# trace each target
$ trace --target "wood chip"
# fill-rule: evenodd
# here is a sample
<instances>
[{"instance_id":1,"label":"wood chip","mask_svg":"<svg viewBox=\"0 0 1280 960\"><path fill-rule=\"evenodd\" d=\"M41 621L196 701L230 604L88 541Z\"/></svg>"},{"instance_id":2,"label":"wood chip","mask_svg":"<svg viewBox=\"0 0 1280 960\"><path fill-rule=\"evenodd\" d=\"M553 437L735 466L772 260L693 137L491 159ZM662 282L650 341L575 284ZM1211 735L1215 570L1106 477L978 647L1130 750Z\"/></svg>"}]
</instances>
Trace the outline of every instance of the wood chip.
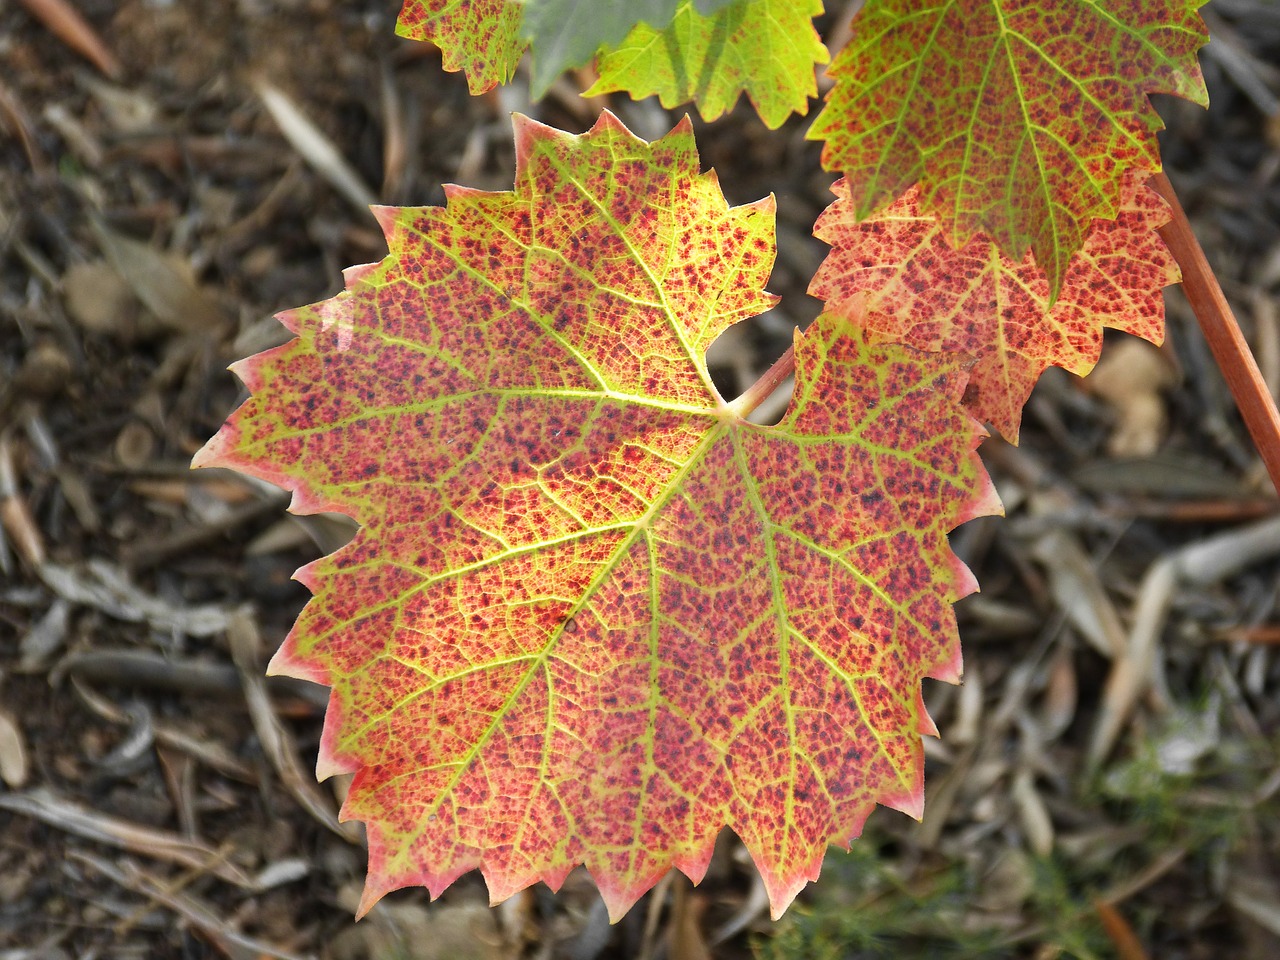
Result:
<instances>
[{"instance_id":1,"label":"wood chip","mask_svg":"<svg viewBox=\"0 0 1280 960\"><path fill-rule=\"evenodd\" d=\"M1227 892L1227 901L1238 911L1276 936L1280 936L1280 893L1272 883L1258 878L1249 877L1235 880L1230 886Z\"/></svg>"},{"instance_id":2,"label":"wood chip","mask_svg":"<svg viewBox=\"0 0 1280 960\"><path fill-rule=\"evenodd\" d=\"M38 569L44 564L46 555L43 538L18 488L11 450L7 437L0 435L0 524L24 561L33 569Z\"/></svg>"},{"instance_id":3,"label":"wood chip","mask_svg":"<svg viewBox=\"0 0 1280 960\"><path fill-rule=\"evenodd\" d=\"M363 831L354 823L339 824L336 813L320 791L313 776L302 768L290 738L273 710L258 656L261 644L256 625L246 610L240 610L232 617L227 633L234 662L239 673L253 724L264 752L286 787L304 809L321 825L346 841L358 845L363 842Z\"/></svg>"},{"instance_id":4,"label":"wood chip","mask_svg":"<svg viewBox=\"0 0 1280 960\"><path fill-rule=\"evenodd\" d=\"M71 605L59 597L53 601L48 610L33 623L19 642L20 658L17 667L18 672L24 673L33 672L45 666L65 643L68 631Z\"/></svg>"},{"instance_id":5,"label":"wood chip","mask_svg":"<svg viewBox=\"0 0 1280 960\"><path fill-rule=\"evenodd\" d=\"M112 336L124 342L132 341L136 331L138 304L132 293L118 271L103 259L73 264L62 276L61 287L66 307L72 318L86 331Z\"/></svg>"},{"instance_id":6,"label":"wood chip","mask_svg":"<svg viewBox=\"0 0 1280 960\"><path fill-rule=\"evenodd\" d=\"M126 622L146 622L155 629L168 633L177 633L195 637L210 636L225 631L229 616L229 609L212 604L178 605L135 588L121 569L104 560L91 560L79 567L67 567L45 562L40 568L41 579L56 594L71 603L94 608Z\"/></svg>"},{"instance_id":7,"label":"wood chip","mask_svg":"<svg viewBox=\"0 0 1280 960\"><path fill-rule=\"evenodd\" d=\"M29 775L29 761L24 737L16 719L9 711L0 708L0 779L13 790L25 786Z\"/></svg>"},{"instance_id":8,"label":"wood chip","mask_svg":"<svg viewBox=\"0 0 1280 960\"><path fill-rule=\"evenodd\" d=\"M183 257L156 249L148 244L124 236L112 230L96 218L92 223L99 245L107 259L139 300L164 329L185 333L208 333L224 326L225 319L219 306L196 282L189 263Z\"/></svg>"},{"instance_id":9,"label":"wood chip","mask_svg":"<svg viewBox=\"0 0 1280 960\"><path fill-rule=\"evenodd\" d=\"M1078 632L1100 653L1110 659L1119 655L1124 649L1126 641L1125 631L1118 614L1099 578L1097 566L1072 534L1056 528L1041 536L1032 547L1032 554L1043 566L1055 602Z\"/></svg>"},{"instance_id":10,"label":"wood chip","mask_svg":"<svg viewBox=\"0 0 1280 960\"><path fill-rule=\"evenodd\" d=\"M269 957L278 960L307 960L297 954L241 933L212 906L193 896L172 889L170 885L150 876L135 865L125 861L118 865L99 857L76 850L70 856L120 885L164 906L175 913L217 948L222 955L233 960L264 960Z\"/></svg>"},{"instance_id":11,"label":"wood chip","mask_svg":"<svg viewBox=\"0 0 1280 960\"><path fill-rule=\"evenodd\" d=\"M31 817L62 831L96 842L211 874L244 889L253 889L252 880L237 867L227 861L224 855L211 847L166 831L99 813L62 798L43 787L21 793L0 793L0 809Z\"/></svg>"},{"instance_id":12,"label":"wood chip","mask_svg":"<svg viewBox=\"0 0 1280 960\"><path fill-rule=\"evenodd\" d=\"M1051 856L1054 846L1054 829L1047 808L1036 790L1031 770L1025 766L1015 774L1012 786L1012 796L1019 820L1031 851L1041 857Z\"/></svg>"},{"instance_id":13,"label":"wood chip","mask_svg":"<svg viewBox=\"0 0 1280 960\"><path fill-rule=\"evenodd\" d=\"M263 79L258 79L254 86L263 103L285 137L298 153L347 200L365 215L369 215L369 208L377 203L376 196L328 137L321 131L298 105L282 91Z\"/></svg>"},{"instance_id":14,"label":"wood chip","mask_svg":"<svg viewBox=\"0 0 1280 960\"><path fill-rule=\"evenodd\" d=\"M1124 652L1114 663L1108 678L1086 758L1089 767L1094 770L1109 753L1138 699L1151 686L1157 651L1168 612L1177 589L1184 586L1211 584L1234 574L1257 562L1280 554L1280 516L1272 518L1195 543L1160 559L1149 568L1142 582L1134 608Z\"/></svg>"},{"instance_id":15,"label":"wood chip","mask_svg":"<svg viewBox=\"0 0 1280 960\"><path fill-rule=\"evenodd\" d=\"M1159 349L1145 341L1132 336L1107 347L1094 371L1084 381L1085 389L1104 399L1115 413L1115 423L1107 445L1108 452L1113 456L1150 456L1160 448L1166 429L1167 418L1162 392L1175 382L1175 372Z\"/></svg>"}]
</instances>

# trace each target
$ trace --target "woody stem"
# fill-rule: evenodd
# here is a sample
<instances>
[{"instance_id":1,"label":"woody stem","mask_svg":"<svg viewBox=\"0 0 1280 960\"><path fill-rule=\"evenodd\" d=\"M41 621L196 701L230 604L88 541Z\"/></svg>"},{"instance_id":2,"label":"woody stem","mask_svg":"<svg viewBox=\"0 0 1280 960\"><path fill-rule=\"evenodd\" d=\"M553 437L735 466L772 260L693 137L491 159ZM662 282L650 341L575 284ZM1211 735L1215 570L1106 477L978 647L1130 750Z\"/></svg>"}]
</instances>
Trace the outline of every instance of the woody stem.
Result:
<instances>
[{"instance_id":1,"label":"woody stem","mask_svg":"<svg viewBox=\"0 0 1280 960\"><path fill-rule=\"evenodd\" d=\"M1158 231L1183 272L1182 286L1212 353L1229 387L1274 485L1280 491L1280 413L1204 252L1195 237L1185 213L1166 175L1160 172L1148 182L1167 202L1172 214L1172 220Z\"/></svg>"}]
</instances>

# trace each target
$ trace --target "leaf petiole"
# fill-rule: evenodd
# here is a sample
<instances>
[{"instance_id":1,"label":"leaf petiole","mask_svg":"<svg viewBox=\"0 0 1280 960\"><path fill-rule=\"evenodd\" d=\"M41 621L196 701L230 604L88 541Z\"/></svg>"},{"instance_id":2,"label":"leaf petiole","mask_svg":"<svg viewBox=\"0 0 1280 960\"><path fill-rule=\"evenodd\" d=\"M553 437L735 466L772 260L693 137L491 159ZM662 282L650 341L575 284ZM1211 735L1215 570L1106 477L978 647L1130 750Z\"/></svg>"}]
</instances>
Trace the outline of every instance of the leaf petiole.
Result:
<instances>
[{"instance_id":1,"label":"leaf petiole","mask_svg":"<svg viewBox=\"0 0 1280 960\"><path fill-rule=\"evenodd\" d=\"M736 415L744 419L774 393L774 392L786 379L794 374L795 368L794 344L776 361L745 391L727 407Z\"/></svg>"}]
</instances>

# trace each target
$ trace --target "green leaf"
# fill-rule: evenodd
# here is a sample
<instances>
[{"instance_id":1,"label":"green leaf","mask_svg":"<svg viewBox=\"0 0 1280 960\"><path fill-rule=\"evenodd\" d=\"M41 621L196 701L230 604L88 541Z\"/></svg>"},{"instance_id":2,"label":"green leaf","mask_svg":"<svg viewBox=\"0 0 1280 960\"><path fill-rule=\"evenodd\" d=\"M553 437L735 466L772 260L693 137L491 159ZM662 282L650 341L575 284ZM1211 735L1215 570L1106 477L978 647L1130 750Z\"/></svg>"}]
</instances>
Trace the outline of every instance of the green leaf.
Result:
<instances>
[{"instance_id":1,"label":"green leaf","mask_svg":"<svg viewBox=\"0 0 1280 960\"><path fill-rule=\"evenodd\" d=\"M828 54L812 24L812 17L822 12L822 0L755 0L731 5L713 16L704 16L688 0L680 5L671 23L662 30L646 24L637 25L618 46L602 51L596 63L600 78L587 95L623 90L636 98L656 94L668 109L693 100L705 120L713 120L730 110L744 90L769 128L777 128L793 112L806 114L809 98L817 95L815 65L828 62Z\"/></svg>"},{"instance_id":2,"label":"green leaf","mask_svg":"<svg viewBox=\"0 0 1280 960\"><path fill-rule=\"evenodd\" d=\"M236 366L253 394L194 460L241 470L292 489L295 512L344 511L363 525L353 542L298 573L315 594L273 661L273 669L333 686L318 763L321 774L355 772L342 815L367 822L371 862L362 910L394 888L422 883L436 896L465 870L481 868L495 902L540 879L556 888L577 863L588 865L615 919L673 865L699 880L723 826L737 831L757 862L777 915L818 871L828 843L847 844L877 801L919 815L923 799L921 734L935 732L920 699L923 677L958 678L959 654L952 603L975 585L946 542L951 527L999 506L974 449L983 433L958 404L967 378L960 360L867 341L844 320L824 314L796 342L796 399L777 427L753 426L718 395L707 373L705 350L727 327L774 304L763 288L774 258L772 200L729 208L714 173L702 173L688 120L652 145L637 139L609 114L581 138L518 119L516 190L494 194L450 186L446 208L380 209L391 253L381 263L353 269L337 298L282 315L297 339Z\"/></svg>"},{"instance_id":3,"label":"green leaf","mask_svg":"<svg viewBox=\"0 0 1280 960\"><path fill-rule=\"evenodd\" d=\"M826 141L823 166L846 174L855 214L860 220L919 181L921 209L939 219L952 244L958 248L980 231L993 238L1011 260L1019 263L1030 248L1056 296L1072 256L1079 250L1093 218L1115 218L1126 170L1160 170L1156 132L1163 126L1146 94L1167 91L1203 104L1208 101L1194 53L1209 37L1197 10L1201 0L870 0L855 19L855 35L827 72L837 82L808 136Z\"/></svg>"},{"instance_id":4,"label":"green leaf","mask_svg":"<svg viewBox=\"0 0 1280 960\"><path fill-rule=\"evenodd\" d=\"M566 69L585 65L601 47L611 47L619 43L641 22L659 29L668 26L682 0L525 0L523 35L532 47L532 88L535 99L542 97L556 77ZM696 0L698 9L704 14L712 14L730 5L743 6L748 0Z\"/></svg>"}]
</instances>

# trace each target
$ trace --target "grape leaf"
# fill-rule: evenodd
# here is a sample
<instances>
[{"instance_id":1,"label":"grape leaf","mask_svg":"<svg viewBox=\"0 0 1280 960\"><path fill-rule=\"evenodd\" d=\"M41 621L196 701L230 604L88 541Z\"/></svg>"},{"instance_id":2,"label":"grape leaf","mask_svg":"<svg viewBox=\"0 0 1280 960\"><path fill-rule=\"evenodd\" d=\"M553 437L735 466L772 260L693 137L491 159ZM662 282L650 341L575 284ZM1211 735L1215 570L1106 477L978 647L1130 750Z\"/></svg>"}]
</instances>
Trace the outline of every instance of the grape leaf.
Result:
<instances>
[{"instance_id":1,"label":"grape leaf","mask_svg":"<svg viewBox=\"0 0 1280 960\"><path fill-rule=\"evenodd\" d=\"M812 18L822 12L822 0L760 0L734 4L712 16L705 16L686 0L665 29L639 23L621 43L601 52L596 64L600 77L587 96L622 90L637 98L657 94L667 109L693 100L705 120L712 121L732 108L741 92L746 92L766 126L777 128L793 111L804 115L808 110L808 98L818 95L814 67L830 59L812 23Z\"/></svg>"},{"instance_id":2,"label":"grape leaf","mask_svg":"<svg viewBox=\"0 0 1280 960\"><path fill-rule=\"evenodd\" d=\"M442 66L449 72L464 71L471 95L481 94L510 81L527 45L520 34L522 6L512 0L405 0L397 23L396 34L412 39L433 42L442 51Z\"/></svg>"},{"instance_id":3,"label":"grape leaf","mask_svg":"<svg viewBox=\"0 0 1280 960\"><path fill-rule=\"evenodd\" d=\"M818 871L827 844L849 842L876 801L920 815L923 733L935 732L920 699L923 676L958 677L959 652L951 603L974 588L971 576L947 546L948 529L999 507L974 449L983 432L957 403L967 375L957 359L864 340L855 328L827 314L796 340L797 397L779 426L752 426L715 393L703 355L724 328L773 304L763 287L773 260L773 199L730 209L713 172L701 173L689 121L648 145L606 113L588 134L573 137L518 117L516 190L497 194L449 186L445 208L379 209L391 254L380 263L348 270L345 293L281 316L297 338L235 367L253 394L193 461L231 467L292 489L294 511L341 510L363 525L349 546L298 571L314 595L273 661L273 670L331 685L318 773L356 772L342 814L368 823L370 864L362 911L394 888L421 883L436 896L462 872L480 867L495 902L540 879L557 888L576 863L588 865L615 919L673 865L699 880L723 825L740 834L763 874L776 915Z\"/></svg>"},{"instance_id":4,"label":"grape leaf","mask_svg":"<svg viewBox=\"0 0 1280 960\"><path fill-rule=\"evenodd\" d=\"M1049 280L1029 254L1016 264L983 236L974 237L958 252L950 246L937 219L924 213L915 187L878 214L857 223L847 182L840 180L832 188L837 198L818 219L814 234L833 247L814 277L808 292L824 301L827 310L852 319L867 330L923 350L963 352L975 358L965 399L970 411L1016 444L1022 409L1038 377L1052 364L1083 377L1100 358L1103 327L1122 330L1159 344L1164 338L1163 286L1180 281L1180 270L1155 230L1171 218L1165 202L1145 185L1146 175L1134 172L1125 177L1117 220L1097 220L1068 268L1059 298L1051 302Z\"/></svg>"},{"instance_id":5,"label":"grape leaf","mask_svg":"<svg viewBox=\"0 0 1280 960\"><path fill-rule=\"evenodd\" d=\"M1204 0L949 0L923 4L915 0L869 0L855 21L855 35L827 72L837 81L808 136L825 140L823 165L846 174L855 213L860 219L919 181L921 210L939 217L956 247L985 232L1016 262L1030 249L1056 292L1093 219L1115 217L1123 173L1132 168L1151 173L1161 169L1155 132L1163 127L1146 94L1166 91L1205 105L1208 100L1194 52L1209 39L1197 10Z\"/></svg>"},{"instance_id":6,"label":"grape leaf","mask_svg":"<svg viewBox=\"0 0 1280 960\"><path fill-rule=\"evenodd\" d=\"M558 75L568 68L582 66L602 47L612 47L621 42L641 22L658 30L668 27L682 0L523 0L525 8L523 33L533 50L532 87L534 98L542 97ZM730 5L741 7L755 4L756 0L686 0L685 4L694 3L700 15L711 15Z\"/></svg>"}]
</instances>

